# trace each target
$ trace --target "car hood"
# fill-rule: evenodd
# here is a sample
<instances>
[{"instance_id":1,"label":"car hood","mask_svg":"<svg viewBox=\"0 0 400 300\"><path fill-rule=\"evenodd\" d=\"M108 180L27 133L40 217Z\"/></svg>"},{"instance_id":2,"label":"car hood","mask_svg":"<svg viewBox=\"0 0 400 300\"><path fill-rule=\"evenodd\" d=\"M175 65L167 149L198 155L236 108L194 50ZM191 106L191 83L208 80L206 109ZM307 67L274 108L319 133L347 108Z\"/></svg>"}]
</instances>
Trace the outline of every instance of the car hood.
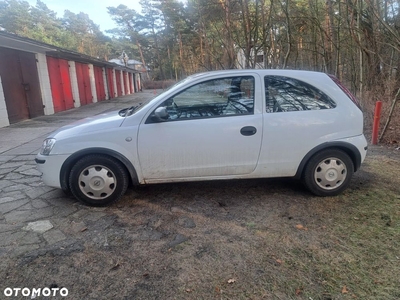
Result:
<instances>
[{"instance_id":1,"label":"car hood","mask_svg":"<svg viewBox=\"0 0 400 300\"><path fill-rule=\"evenodd\" d=\"M114 112L105 113L97 115L92 117L88 117L74 122L60 128L49 136L54 138L59 139L65 138L71 136L76 136L83 133L97 132L114 128L120 127L125 118L120 116L117 111L112 111Z\"/></svg>"}]
</instances>

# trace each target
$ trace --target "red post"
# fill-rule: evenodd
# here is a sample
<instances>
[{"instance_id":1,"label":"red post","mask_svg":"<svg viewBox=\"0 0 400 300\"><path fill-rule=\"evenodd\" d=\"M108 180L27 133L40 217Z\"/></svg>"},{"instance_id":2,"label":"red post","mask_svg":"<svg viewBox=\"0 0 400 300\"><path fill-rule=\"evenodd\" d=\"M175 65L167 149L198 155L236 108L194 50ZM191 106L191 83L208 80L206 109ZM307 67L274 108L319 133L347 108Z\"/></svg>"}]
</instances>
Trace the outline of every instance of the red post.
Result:
<instances>
[{"instance_id":1,"label":"red post","mask_svg":"<svg viewBox=\"0 0 400 300\"><path fill-rule=\"evenodd\" d=\"M374 119L372 133L372 137L371 141L372 145L376 145L378 141L378 136L380 120L381 110L382 106L382 102L381 101L377 101L376 103L374 115Z\"/></svg>"}]
</instances>

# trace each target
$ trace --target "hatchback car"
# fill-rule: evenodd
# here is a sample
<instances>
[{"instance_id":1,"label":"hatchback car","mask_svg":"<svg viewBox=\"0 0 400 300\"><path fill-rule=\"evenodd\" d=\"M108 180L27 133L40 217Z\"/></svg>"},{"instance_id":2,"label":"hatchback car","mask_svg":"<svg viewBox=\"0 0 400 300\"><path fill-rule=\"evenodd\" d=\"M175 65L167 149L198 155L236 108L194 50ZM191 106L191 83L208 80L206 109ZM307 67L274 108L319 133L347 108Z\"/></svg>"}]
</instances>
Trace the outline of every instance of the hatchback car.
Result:
<instances>
[{"instance_id":1,"label":"hatchback car","mask_svg":"<svg viewBox=\"0 0 400 300\"><path fill-rule=\"evenodd\" d=\"M36 161L45 184L68 191L85 204L99 206L110 204L122 196L130 183L134 185L173 182L230 179L285 177L300 178L311 192L319 196L331 196L339 194L348 186L354 172L358 170L366 155L367 143L363 133L363 115L357 101L345 87L334 77L318 72L283 70L230 70L210 72L190 76L147 103L85 119L64 127L51 134L44 142Z\"/></svg>"}]
</instances>

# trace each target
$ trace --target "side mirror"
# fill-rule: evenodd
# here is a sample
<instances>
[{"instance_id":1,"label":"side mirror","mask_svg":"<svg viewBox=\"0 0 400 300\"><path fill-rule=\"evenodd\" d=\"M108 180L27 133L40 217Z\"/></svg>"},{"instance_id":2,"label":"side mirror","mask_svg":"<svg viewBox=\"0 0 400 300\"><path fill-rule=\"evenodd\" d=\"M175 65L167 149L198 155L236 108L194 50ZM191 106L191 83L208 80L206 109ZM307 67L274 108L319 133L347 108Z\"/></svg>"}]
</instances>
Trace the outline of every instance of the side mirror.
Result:
<instances>
[{"instance_id":1,"label":"side mirror","mask_svg":"<svg viewBox=\"0 0 400 300\"><path fill-rule=\"evenodd\" d=\"M154 113L152 117L153 120L159 122L163 122L168 120L169 115L166 107L158 107L154 112Z\"/></svg>"}]
</instances>

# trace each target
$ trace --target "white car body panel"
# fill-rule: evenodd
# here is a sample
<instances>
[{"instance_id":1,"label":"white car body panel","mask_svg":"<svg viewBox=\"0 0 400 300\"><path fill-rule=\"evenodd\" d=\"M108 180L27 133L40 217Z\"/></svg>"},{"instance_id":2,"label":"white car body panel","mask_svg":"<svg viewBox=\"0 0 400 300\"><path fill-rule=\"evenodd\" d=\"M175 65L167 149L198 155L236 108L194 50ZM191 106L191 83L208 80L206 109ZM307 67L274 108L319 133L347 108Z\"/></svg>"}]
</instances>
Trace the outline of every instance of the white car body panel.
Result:
<instances>
[{"instance_id":1,"label":"white car body panel","mask_svg":"<svg viewBox=\"0 0 400 300\"><path fill-rule=\"evenodd\" d=\"M255 115L233 116L221 118L204 119L150 124L141 124L139 131L138 143L139 159L143 175L146 181L153 179L180 178L189 177L222 176L249 174L256 168L261 147L262 127L262 117L260 113ZM257 134L250 136L242 136L239 129L246 126L254 126L257 130Z\"/></svg>"},{"instance_id":2,"label":"white car body panel","mask_svg":"<svg viewBox=\"0 0 400 300\"><path fill-rule=\"evenodd\" d=\"M47 161L43 164L37 164L37 170L43 174L41 178L44 183L48 186L57 188L61 188L60 177L60 171L63 165L66 160L70 155L69 154L63 155L56 155L46 156L38 154L35 159Z\"/></svg>"},{"instance_id":3,"label":"white car body panel","mask_svg":"<svg viewBox=\"0 0 400 300\"><path fill-rule=\"evenodd\" d=\"M259 166L263 168L266 176L276 177L283 176L294 176L303 157L312 149L321 144L331 141L336 141L347 137L351 137L357 135L357 130L348 128L352 124L352 120L344 120L338 124L335 120L340 117L341 108L337 108L320 111L307 111L282 113L264 114L263 148L260 155Z\"/></svg>"},{"instance_id":4,"label":"white car body panel","mask_svg":"<svg viewBox=\"0 0 400 300\"><path fill-rule=\"evenodd\" d=\"M57 139L61 140L70 137L79 137L81 134L86 135L92 132L101 132L104 130L111 130L120 127L123 122L123 118L120 117L117 112L113 111L115 112L106 113L82 119L62 127L51 134L50 137L57 136Z\"/></svg>"}]
</instances>

